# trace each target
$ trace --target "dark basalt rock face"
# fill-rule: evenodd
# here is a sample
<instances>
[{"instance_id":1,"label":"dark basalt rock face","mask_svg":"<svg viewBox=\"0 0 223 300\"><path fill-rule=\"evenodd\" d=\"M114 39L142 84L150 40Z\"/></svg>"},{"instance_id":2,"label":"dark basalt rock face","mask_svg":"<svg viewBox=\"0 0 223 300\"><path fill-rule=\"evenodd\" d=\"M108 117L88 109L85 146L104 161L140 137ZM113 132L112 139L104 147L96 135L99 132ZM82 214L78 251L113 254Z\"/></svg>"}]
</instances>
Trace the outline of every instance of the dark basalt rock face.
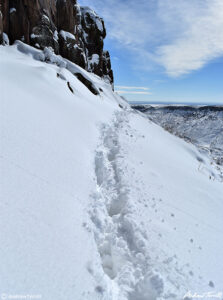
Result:
<instances>
[{"instance_id":1,"label":"dark basalt rock face","mask_svg":"<svg viewBox=\"0 0 223 300\"><path fill-rule=\"evenodd\" d=\"M16 40L21 40L26 43L40 49L47 47L51 47L55 53L60 55L70 60L85 69L107 79L109 82L113 83L113 73L111 67L110 57L108 51L103 51L104 43L103 41L106 36L106 32L104 22L94 11L87 7L80 7L75 0L31 0L0 0L0 43L4 43L3 32L7 34L11 44Z\"/></svg>"}]
</instances>

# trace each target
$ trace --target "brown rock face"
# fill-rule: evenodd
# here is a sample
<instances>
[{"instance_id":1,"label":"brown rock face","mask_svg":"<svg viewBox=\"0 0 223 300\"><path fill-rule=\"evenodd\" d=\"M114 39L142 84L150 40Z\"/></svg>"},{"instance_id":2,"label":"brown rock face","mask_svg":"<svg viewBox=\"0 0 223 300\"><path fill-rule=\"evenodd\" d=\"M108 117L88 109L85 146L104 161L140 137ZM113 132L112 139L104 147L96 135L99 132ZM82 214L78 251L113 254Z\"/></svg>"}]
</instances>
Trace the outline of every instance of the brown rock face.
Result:
<instances>
[{"instance_id":1,"label":"brown rock face","mask_svg":"<svg viewBox=\"0 0 223 300\"><path fill-rule=\"evenodd\" d=\"M4 0L0 0L0 10L2 13L2 19L3 27L6 33L8 31L9 23L9 17L8 19L9 13L9 1Z\"/></svg>"},{"instance_id":2,"label":"brown rock face","mask_svg":"<svg viewBox=\"0 0 223 300\"><path fill-rule=\"evenodd\" d=\"M2 13L0 9L0 44L4 43L3 42L3 26Z\"/></svg>"},{"instance_id":3,"label":"brown rock face","mask_svg":"<svg viewBox=\"0 0 223 300\"><path fill-rule=\"evenodd\" d=\"M58 2L57 0L57 25L58 31L63 30L72 33L74 33L74 29L76 24L76 8L75 10L76 4L77 6L76 0L67 0L65 4L63 0L59 0Z\"/></svg>"},{"instance_id":4,"label":"brown rock face","mask_svg":"<svg viewBox=\"0 0 223 300\"><path fill-rule=\"evenodd\" d=\"M103 51L104 43L103 43L106 33L103 20L92 10L86 7L80 7L75 0L22 0L0 0L0 10L3 14L0 14L0 43L3 43L3 31L7 34L11 44L16 40L20 40L37 48L42 49L46 47L51 47L55 53L64 57L79 65L87 70L105 78L112 83L113 81L113 73L112 73L109 53Z\"/></svg>"}]
</instances>

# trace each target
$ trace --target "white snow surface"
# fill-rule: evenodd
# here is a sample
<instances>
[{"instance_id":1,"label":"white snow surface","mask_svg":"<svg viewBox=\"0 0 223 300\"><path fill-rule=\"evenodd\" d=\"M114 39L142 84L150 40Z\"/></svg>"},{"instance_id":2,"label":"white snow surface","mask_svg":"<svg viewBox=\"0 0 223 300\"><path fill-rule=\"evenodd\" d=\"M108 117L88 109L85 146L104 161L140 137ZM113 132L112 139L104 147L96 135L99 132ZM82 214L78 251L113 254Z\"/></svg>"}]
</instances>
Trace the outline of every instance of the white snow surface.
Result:
<instances>
[{"instance_id":1,"label":"white snow surface","mask_svg":"<svg viewBox=\"0 0 223 300\"><path fill-rule=\"evenodd\" d=\"M63 37L64 40L70 39L75 40L75 36L69 32L61 30L60 30L59 34Z\"/></svg>"},{"instance_id":2,"label":"white snow surface","mask_svg":"<svg viewBox=\"0 0 223 300\"><path fill-rule=\"evenodd\" d=\"M201 294L208 293L216 294L222 300L223 284L223 184L211 176L216 171L205 154L201 154L195 147L172 135L150 121L140 113L133 110L100 78L61 58L54 55L48 62L38 61L46 56L47 51L43 52L24 45L20 42L12 46L0 46L0 159L1 175L0 190L1 194L0 207L0 295L41 295L41 299L52 300L97 300L140 300L183 299L187 292ZM95 97L72 73L76 69L99 89L101 94ZM201 299L210 299L207 294Z\"/></svg>"},{"instance_id":3,"label":"white snow surface","mask_svg":"<svg viewBox=\"0 0 223 300\"><path fill-rule=\"evenodd\" d=\"M14 13L15 11L16 13L16 8L10 8L10 14Z\"/></svg>"}]
</instances>

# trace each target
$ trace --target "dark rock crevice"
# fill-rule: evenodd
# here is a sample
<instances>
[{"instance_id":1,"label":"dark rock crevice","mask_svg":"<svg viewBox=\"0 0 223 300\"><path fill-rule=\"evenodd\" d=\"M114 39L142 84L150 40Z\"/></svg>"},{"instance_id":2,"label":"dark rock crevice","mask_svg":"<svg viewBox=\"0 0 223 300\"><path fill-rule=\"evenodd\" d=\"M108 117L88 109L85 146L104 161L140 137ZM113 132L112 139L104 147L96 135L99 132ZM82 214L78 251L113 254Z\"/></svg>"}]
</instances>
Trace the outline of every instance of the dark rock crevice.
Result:
<instances>
[{"instance_id":1,"label":"dark rock crevice","mask_svg":"<svg viewBox=\"0 0 223 300\"><path fill-rule=\"evenodd\" d=\"M80 7L76 0L31 0L0 0L0 44L4 43L3 32L8 35L10 44L13 44L15 40L20 40L39 49L43 49L46 47L51 47L55 53L60 55L79 65L83 68L99 76L104 78L111 83L113 83L113 73L111 67L110 57L108 52L103 50L104 46L104 39L106 36L106 32L103 19L98 16L94 11L87 7Z\"/></svg>"},{"instance_id":2,"label":"dark rock crevice","mask_svg":"<svg viewBox=\"0 0 223 300\"><path fill-rule=\"evenodd\" d=\"M85 77L80 73L76 73L74 74L89 90L95 95L99 95L99 92L92 82Z\"/></svg>"}]
</instances>

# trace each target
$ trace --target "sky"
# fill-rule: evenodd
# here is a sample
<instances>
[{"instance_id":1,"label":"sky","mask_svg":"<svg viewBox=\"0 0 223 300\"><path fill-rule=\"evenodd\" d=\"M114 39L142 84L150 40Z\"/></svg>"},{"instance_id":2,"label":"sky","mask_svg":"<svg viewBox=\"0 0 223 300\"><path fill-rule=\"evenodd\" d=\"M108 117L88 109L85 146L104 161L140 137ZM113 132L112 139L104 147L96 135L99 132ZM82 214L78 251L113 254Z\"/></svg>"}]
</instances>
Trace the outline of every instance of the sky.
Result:
<instances>
[{"instance_id":1,"label":"sky","mask_svg":"<svg viewBox=\"0 0 223 300\"><path fill-rule=\"evenodd\" d=\"M79 4L92 7L100 16L104 18L107 31L107 36L105 42L105 48L110 52L115 81L115 90L128 100L134 102L169 103L198 103L223 104L223 0L92 0L79 0Z\"/></svg>"}]
</instances>

